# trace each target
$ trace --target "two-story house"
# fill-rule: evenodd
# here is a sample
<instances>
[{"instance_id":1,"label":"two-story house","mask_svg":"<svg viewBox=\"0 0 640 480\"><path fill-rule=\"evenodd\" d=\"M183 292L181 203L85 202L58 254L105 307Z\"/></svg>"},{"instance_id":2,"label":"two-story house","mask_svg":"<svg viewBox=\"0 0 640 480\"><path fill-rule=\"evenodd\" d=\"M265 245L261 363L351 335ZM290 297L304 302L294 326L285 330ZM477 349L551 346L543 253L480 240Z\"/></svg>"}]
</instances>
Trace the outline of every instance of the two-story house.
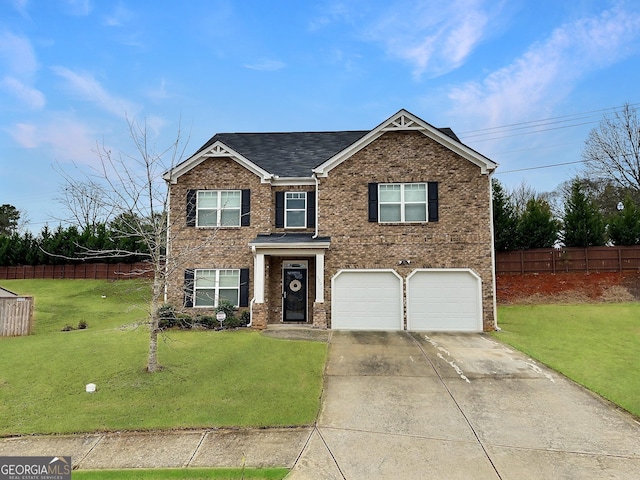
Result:
<instances>
[{"instance_id":1,"label":"two-story house","mask_svg":"<svg viewBox=\"0 0 640 480\"><path fill-rule=\"evenodd\" d=\"M251 311L251 325L258 328L280 323L300 323L322 328L375 330L478 331L495 329L495 290L490 177L497 164L459 141L449 128L438 129L403 109L374 128L366 131L216 134L193 155L164 175L170 190L170 227L168 256L178 268L168 281L167 302L194 312L212 310L222 299Z\"/></svg>"}]
</instances>

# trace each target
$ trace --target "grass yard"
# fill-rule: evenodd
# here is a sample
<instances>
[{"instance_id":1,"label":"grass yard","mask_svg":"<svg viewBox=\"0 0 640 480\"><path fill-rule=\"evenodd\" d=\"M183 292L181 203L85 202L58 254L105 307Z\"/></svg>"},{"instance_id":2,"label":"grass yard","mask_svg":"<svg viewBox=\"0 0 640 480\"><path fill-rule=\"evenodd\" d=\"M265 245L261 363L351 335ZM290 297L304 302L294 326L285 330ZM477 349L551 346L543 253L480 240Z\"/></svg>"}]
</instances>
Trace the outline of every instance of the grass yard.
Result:
<instances>
[{"instance_id":1,"label":"grass yard","mask_svg":"<svg viewBox=\"0 0 640 480\"><path fill-rule=\"evenodd\" d=\"M640 418L640 303L624 304L601 303L597 304L563 305L536 305L502 306L498 309L498 323L502 330L494 334L496 338L527 354L611 401Z\"/></svg>"},{"instance_id":2,"label":"grass yard","mask_svg":"<svg viewBox=\"0 0 640 480\"><path fill-rule=\"evenodd\" d=\"M116 282L77 280L15 280L1 282L4 287L21 294L33 294L36 300L36 334L26 337L0 338L0 435L67 433L120 430L141 430L232 426L245 427L305 425L313 423L319 409L323 370L327 351L326 343L272 339L248 330L220 332L210 331L169 331L160 342L158 358L165 370L149 375L145 370L148 341L147 328L136 324L144 321L148 283L129 280ZM67 324L75 326L81 319L89 323L86 330L60 331ZM85 392L86 383L96 383L97 391L91 394Z\"/></svg>"},{"instance_id":3,"label":"grass yard","mask_svg":"<svg viewBox=\"0 0 640 480\"><path fill-rule=\"evenodd\" d=\"M73 479L102 480L201 480L207 479L224 480L282 480L286 475L289 469L275 468L254 469L228 468L204 469L181 468L183 469L154 469L108 470L77 470L72 472Z\"/></svg>"}]
</instances>

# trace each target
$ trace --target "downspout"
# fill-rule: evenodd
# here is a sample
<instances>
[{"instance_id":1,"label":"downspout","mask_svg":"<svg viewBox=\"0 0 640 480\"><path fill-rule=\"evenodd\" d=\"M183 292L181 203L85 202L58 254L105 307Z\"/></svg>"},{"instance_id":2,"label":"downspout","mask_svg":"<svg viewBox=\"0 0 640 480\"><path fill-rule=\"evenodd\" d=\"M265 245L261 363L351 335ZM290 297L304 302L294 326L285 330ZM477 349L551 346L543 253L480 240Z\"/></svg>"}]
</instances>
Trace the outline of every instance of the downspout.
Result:
<instances>
[{"instance_id":1,"label":"downspout","mask_svg":"<svg viewBox=\"0 0 640 480\"><path fill-rule=\"evenodd\" d=\"M495 330L500 332L501 328L498 326L497 319L497 315L496 272L496 261L494 237L494 230L493 205L493 197L492 178L493 170L488 175L489 181L490 215L491 252L491 257L492 279L493 284L492 288L493 292L493 321Z\"/></svg>"},{"instance_id":2,"label":"downspout","mask_svg":"<svg viewBox=\"0 0 640 480\"><path fill-rule=\"evenodd\" d=\"M164 267L165 271L163 285L164 283L164 303L167 303L168 297L168 285L167 281L169 269L168 260L170 257L170 214L171 189L170 184L171 186L170 180L165 180L167 188L166 220L166 240L164 262L165 263Z\"/></svg>"},{"instance_id":3,"label":"downspout","mask_svg":"<svg viewBox=\"0 0 640 480\"><path fill-rule=\"evenodd\" d=\"M313 176L315 183L315 198L316 196L315 203L316 208L315 211L315 232L311 239L316 239L319 234L319 179L314 171Z\"/></svg>"}]
</instances>

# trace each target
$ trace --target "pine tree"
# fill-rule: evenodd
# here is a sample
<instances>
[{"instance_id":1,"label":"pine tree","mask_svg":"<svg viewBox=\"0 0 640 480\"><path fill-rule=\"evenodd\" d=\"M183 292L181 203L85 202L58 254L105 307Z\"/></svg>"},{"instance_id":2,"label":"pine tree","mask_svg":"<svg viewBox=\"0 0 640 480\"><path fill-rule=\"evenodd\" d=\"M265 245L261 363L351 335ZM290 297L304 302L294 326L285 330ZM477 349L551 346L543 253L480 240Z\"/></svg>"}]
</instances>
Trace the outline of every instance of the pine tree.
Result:
<instances>
[{"instance_id":1,"label":"pine tree","mask_svg":"<svg viewBox=\"0 0 640 480\"><path fill-rule=\"evenodd\" d=\"M626 246L631 245L640 245L640 210L633 201L630 195L627 195L623 203L624 208L611 218L608 227L608 232L610 239L614 245Z\"/></svg>"},{"instance_id":2,"label":"pine tree","mask_svg":"<svg viewBox=\"0 0 640 480\"><path fill-rule=\"evenodd\" d=\"M518 249L519 245L517 233L518 219L515 209L511 201L500 182L494 179L492 183L493 218L494 234L494 247L496 251L506 251Z\"/></svg>"},{"instance_id":3,"label":"pine tree","mask_svg":"<svg viewBox=\"0 0 640 480\"><path fill-rule=\"evenodd\" d=\"M583 247L604 245L606 241L606 230L603 216L596 206L594 202L586 197L582 184L579 180L574 180L571 187L571 192L565 203L563 223L563 232L561 236L565 247Z\"/></svg>"},{"instance_id":4,"label":"pine tree","mask_svg":"<svg viewBox=\"0 0 640 480\"><path fill-rule=\"evenodd\" d=\"M518 236L521 248L525 249L538 248L550 248L557 242L560 225L558 221L554 218L549 205L546 201L538 198L533 198L528 201L525 209L520 218L518 225Z\"/></svg>"}]
</instances>

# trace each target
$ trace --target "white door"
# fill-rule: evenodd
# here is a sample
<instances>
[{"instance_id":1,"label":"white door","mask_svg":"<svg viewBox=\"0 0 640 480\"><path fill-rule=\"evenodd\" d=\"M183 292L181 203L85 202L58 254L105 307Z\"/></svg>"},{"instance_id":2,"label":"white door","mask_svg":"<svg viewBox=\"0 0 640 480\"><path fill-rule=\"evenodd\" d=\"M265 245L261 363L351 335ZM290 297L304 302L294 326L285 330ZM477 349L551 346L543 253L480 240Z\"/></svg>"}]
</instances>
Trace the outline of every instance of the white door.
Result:
<instances>
[{"instance_id":1,"label":"white door","mask_svg":"<svg viewBox=\"0 0 640 480\"><path fill-rule=\"evenodd\" d=\"M482 315L481 280L475 273L468 269L417 269L407 277L407 329L415 331L464 331L475 332L483 330Z\"/></svg>"},{"instance_id":2,"label":"white door","mask_svg":"<svg viewBox=\"0 0 640 480\"><path fill-rule=\"evenodd\" d=\"M403 294L402 279L394 270L341 270L333 277L331 296L332 300L331 321L331 329L366 330L403 330Z\"/></svg>"}]
</instances>

